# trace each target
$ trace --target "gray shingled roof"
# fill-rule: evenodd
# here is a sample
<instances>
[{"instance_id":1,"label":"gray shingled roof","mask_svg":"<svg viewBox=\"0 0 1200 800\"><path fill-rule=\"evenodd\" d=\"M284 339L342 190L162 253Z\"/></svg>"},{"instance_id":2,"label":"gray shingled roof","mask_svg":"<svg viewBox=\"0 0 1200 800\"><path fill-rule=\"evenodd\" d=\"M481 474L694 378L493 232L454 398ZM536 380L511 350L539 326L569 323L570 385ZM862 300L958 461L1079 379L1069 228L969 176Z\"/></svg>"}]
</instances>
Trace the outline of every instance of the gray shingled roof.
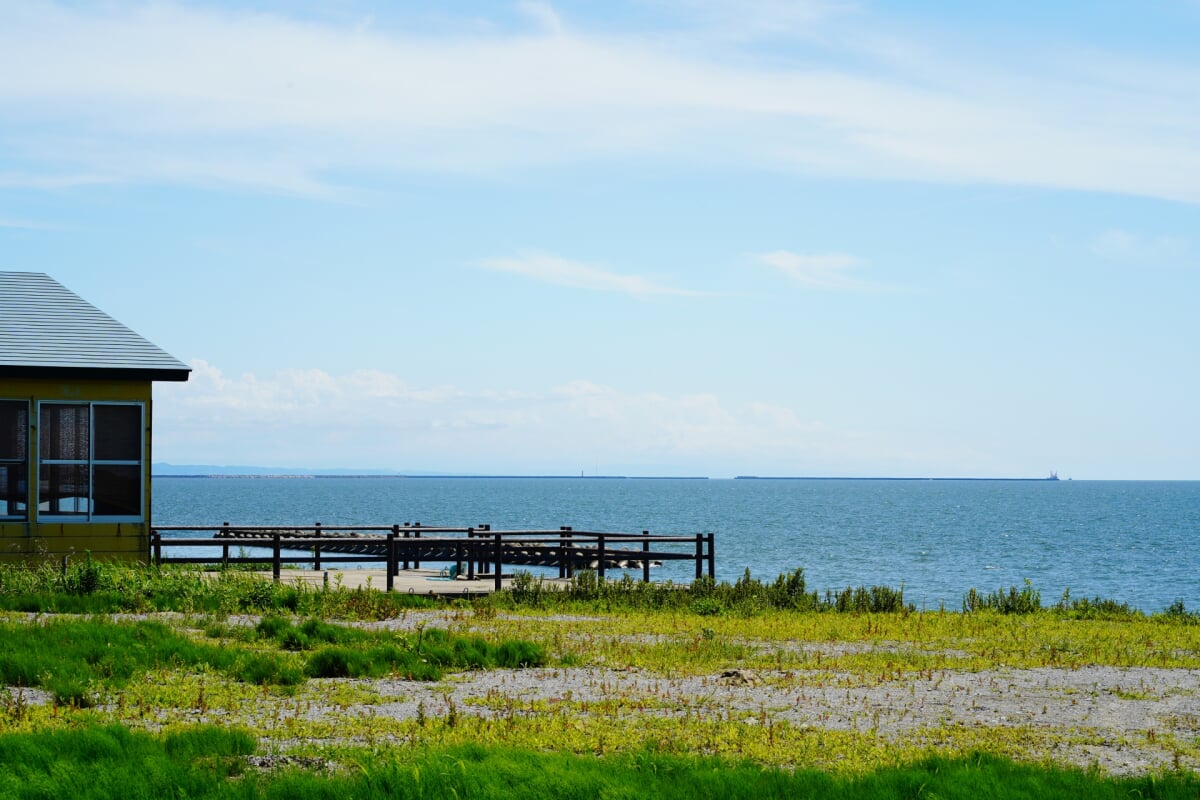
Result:
<instances>
[{"instance_id":1,"label":"gray shingled roof","mask_svg":"<svg viewBox=\"0 0 1200 800\"><path fill-rule=\"evenodd\" d=\"M43 377L105 377L138 380L188 380L189 367L76 295L45 274L21 272L0 272L0 376Z\"/></svg>"}]
</instances>

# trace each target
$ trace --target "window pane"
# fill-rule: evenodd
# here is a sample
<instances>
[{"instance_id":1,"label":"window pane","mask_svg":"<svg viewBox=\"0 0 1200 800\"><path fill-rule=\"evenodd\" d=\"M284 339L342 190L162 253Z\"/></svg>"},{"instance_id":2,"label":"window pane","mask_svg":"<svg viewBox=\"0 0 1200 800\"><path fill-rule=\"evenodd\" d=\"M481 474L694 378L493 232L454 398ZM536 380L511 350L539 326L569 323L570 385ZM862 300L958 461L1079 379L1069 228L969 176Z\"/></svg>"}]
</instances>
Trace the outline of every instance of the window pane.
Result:
<instances>
[{"instance_id":1,"label":"window pane","mask_svg":"<svg viewBox=\"0 0 1200 800\"><path fill-rule=\"evenodd\" d=\"M49 465L43 464L40 468L40 481L39 510L50 515L67 514L85 514L89 511L88 496L88 471L85 465Z\"/></svg>"},{"instance_id":2,"label":"window pane","mask_svg":"<svg viewBox=\"0 0 1200 800\"><path fill-rule=\"evenodd\" d=\"M86 460L89 456L89 406L82 405L43 404L40 409L40 454L43 459Z\"/></svg>"},{"instance_id":3,"label":"window pane","mask_svg":"<svg viewBox=\"0 0 1200 800\"><path fill-rule=\"evenodd\" d=\"M140 481L141 467L132 465L103 465L94 467L93 476L94 508L92 513L96 516L140 516L141 486Z\"/></svg>"},{"instance_id":4,"label":"window pane","mask_svg":"<svg viewBox=\"0 0 1200 800\"><path fill-rule=\"evenodd\" d=\"M115 460L132 461L141 461L141 407L136 405L95 405L93 410L94 416L94 459L101 461Z\"/></svg>"},{"instance_id":5,"label":"window pane","mask_svg":"<svg viewBox=\"0 0 1200 800\"><path fill-rule=\"evenodd\" d=\"M25 464L0 463L0 516L25 516L26 506L26 485L27 481Z\"/></svg>"},{"instance_id":6,"label":"window pane","mask_svg":"<svg viewBox=\"0 0 1200 800\"><path fill-rule=\"evenodd\" d=\"M28 430L28 405L23 401L16 402L3 400L0 404L0 460L24 461L26 459Z\"/></svg>"}]
</instances>

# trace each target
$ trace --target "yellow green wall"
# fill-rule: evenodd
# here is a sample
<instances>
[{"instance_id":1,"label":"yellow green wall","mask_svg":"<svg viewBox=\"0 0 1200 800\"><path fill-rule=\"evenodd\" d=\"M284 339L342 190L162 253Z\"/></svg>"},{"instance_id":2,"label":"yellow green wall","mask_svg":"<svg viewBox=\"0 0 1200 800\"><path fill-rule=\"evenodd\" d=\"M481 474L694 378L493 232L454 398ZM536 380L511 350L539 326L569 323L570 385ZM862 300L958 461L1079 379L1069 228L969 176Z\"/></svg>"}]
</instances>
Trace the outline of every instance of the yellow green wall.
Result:
<instances>
[{"instance_id":1,"label":"yellow green wall","mask_svg":"<svg viewBox=\"0 0 1200 800\"><path fill-rule=\"evenodd\" d=\"M36 401L110 401L141 402L145 404L145 426L143 461L144 504L141 522L39 522L36 499L30 491L28 521L0 521L0 562L60 561L63 556L83 558L89 552L93 558L104 560L147 561L149 557L149 537L151 494L151 383L147 381L70 381L11 379L0 378L0 399L29 401L33 429L30 436L28 487L38 486Z\"/></svg>"}]
</instances>

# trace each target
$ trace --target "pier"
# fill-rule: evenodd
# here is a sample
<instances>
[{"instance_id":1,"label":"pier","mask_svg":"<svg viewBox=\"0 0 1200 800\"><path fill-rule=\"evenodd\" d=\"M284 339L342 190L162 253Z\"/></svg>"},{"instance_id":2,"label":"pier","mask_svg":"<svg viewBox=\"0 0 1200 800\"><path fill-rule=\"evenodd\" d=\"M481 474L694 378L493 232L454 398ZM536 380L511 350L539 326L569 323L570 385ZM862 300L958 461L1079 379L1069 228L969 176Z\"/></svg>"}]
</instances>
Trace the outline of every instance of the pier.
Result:
<instances>
[{"instance_id":1,"label":"pier","mask_svg":"<svg viewBox=\"0 0 1200 800\"><path fill-rule=\"evenodd\" d=\"M479 591L501 591L504 580L513 577L504 568L534 566L555 569L559 579L571 579L579 570L593 570L603 580L609 571L640 571L643 582L651 581L651 569L667 561L693 561L695 577L715 576L714 534L652 535L648 530L640 533L579 531L567 526L554 530L494 530L487 524L469 527L438 527L409 523L386 526L246 526L225 524L218 526L156 526L150 533L151 560L154 564L269 565L273 579L279 582L284 566L302 565L315 572L348 564L378 563L384 572L386 591L394 591L399 577L413 591L412 577L444 578L453 583L467 582ZM428 590L434 594L460 594L439 586ZM219 555L199 552L219 547ZM427 565L438 565L437 573L430 573Z\"/></svg>"}]
</instances>

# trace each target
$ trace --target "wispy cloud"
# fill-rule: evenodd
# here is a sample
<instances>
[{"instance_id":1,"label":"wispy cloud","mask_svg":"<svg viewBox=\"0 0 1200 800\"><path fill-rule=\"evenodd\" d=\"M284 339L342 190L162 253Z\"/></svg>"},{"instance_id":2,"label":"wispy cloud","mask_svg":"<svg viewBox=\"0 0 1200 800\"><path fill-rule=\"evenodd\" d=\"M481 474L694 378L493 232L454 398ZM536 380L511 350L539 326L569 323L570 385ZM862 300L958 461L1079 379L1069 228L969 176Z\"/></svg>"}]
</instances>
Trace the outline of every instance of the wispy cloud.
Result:
<instances>
[{"instance_id":1,"label":"wispy cloud","mask_svg":"<svg viewBox=\"0 0 1200 800\"><path fill-rule=\"evenodd\" d=\"M95 185L114 182L113 178L98 174L60 174L40 173L29 171L24 172L0 173L0 187L17 187L53 190Z\"/></svg>"},{"instance_id":2,"label":"wispy cloud","mask_svg":"<svg viewBox=\"0 0 1200 800\"><path fill-rule=\"evenodd\" d=\"M228 376L211 363L195 359L190 382L156 387L156 458L176 463L269 464L280 466L345 466L492 471L571 472L598 462L652 473L661 467L723 476L740 467L784 472L800 469L797 460L816 454L844 453L856 447L852 438L799 417L794 408L762 402L731 406L712 393L667 394L650 391L631 392L585 379L532 391L468 391L452 386L417 388L393 374L369 370L336 375L322 370L289 370L267 375Z\"/></svg>"},{"instance_id":3,"label":"wispy cloud","mask_svg":"<svg viewBox=\"0 0 1200 800\"><path fill-rule=\"evenodd\" d=\"M732 40L688 25L617 29L566 20L547 2L524 2L527 28L483 27L464 19L458 29L431 34L389 25L336 24L268 14L169 4L24 5L7 8L0 43L7 67L0 72L0 145L34 186L47 174L101 175L107 180L229 184L299 193L321 193L341 171L473 171L645 157L703 166L740 165L871 178L1021 184L1128 193L1200 203L1200 71L1194 63L1127 63L1119 75L1100 68L1109 54L1085 54L1073 65L1033 52L989 62L982 54L939 55L935 47L909 46L925 54L920 65L863 49L872 25L868 12L826 3L783 4L759 0L743 18L742 32ZM747 46L756 36L777 36L802 32L788 56ZM891 42L892 53L911 43Z\"/></svg>"},{"instance_id":4,"label":"wispy cloud","mask_svg":"<svg viewBox=\"0 0 1200 800\"><path fill-rule=\"evenodd\" d=\"M1187 240L1182 237L1172 236L1148 236L1114 227L1103 232L1092 242L1091 249L1097 255L1109 260L1131 263L1150 264L1172 262L1178 260L1186 255L1189 249Z\"/></svg>"},{"instance_id":5,"label":"wispy cloud","mask_svg":"<svg viewBox=\"0 0 1200 800\"><path fill-rule=\"evenodd\" d=\"M551 4L544 2L535 2L531 0L522 0L518 5L518 9L537 24L546 33L557 35L565 32L565 25L563 19L555 10Z\"/></svg>"},{"instance_id":6,"label":"wispy cloud","mask_svg":"<svg viewBox=\"0 0 1200 800\"><path fill-rule=\"evenodd\" d=\"M480 266L490 270L515 274L537 281L571 288L620 293L636 296L665 295L694 295L698 292L664 286L642 276L621 274L546 253L533 252L510 258L499 258L485 259L479 262Z\"/></svg>"},{"instance_id":7,"label":"wispy cloud","mask_svg":"<svg viewBox=\"0 0 1200 800\"><path fill-rule=\"evenodd\" d=\"M761 262L779 271L799 283L815 288L825 289L862 291L883 289L882 285L851 276L846 273L862 264L859 258L843 253L803 254L786 251L776 251L757 255Z\"/></svg>"},{"instance_id":8,"label":"wispy cloud","mask_svg":"<svg viewBox=\"0 0 1200 800\"><path fill-rule=\"evenodd\" d=\"M61 226L27 220L0 217L0 228L15 229L37 231L51 231L62 230Z\"/></svg>"}]
</instances>

